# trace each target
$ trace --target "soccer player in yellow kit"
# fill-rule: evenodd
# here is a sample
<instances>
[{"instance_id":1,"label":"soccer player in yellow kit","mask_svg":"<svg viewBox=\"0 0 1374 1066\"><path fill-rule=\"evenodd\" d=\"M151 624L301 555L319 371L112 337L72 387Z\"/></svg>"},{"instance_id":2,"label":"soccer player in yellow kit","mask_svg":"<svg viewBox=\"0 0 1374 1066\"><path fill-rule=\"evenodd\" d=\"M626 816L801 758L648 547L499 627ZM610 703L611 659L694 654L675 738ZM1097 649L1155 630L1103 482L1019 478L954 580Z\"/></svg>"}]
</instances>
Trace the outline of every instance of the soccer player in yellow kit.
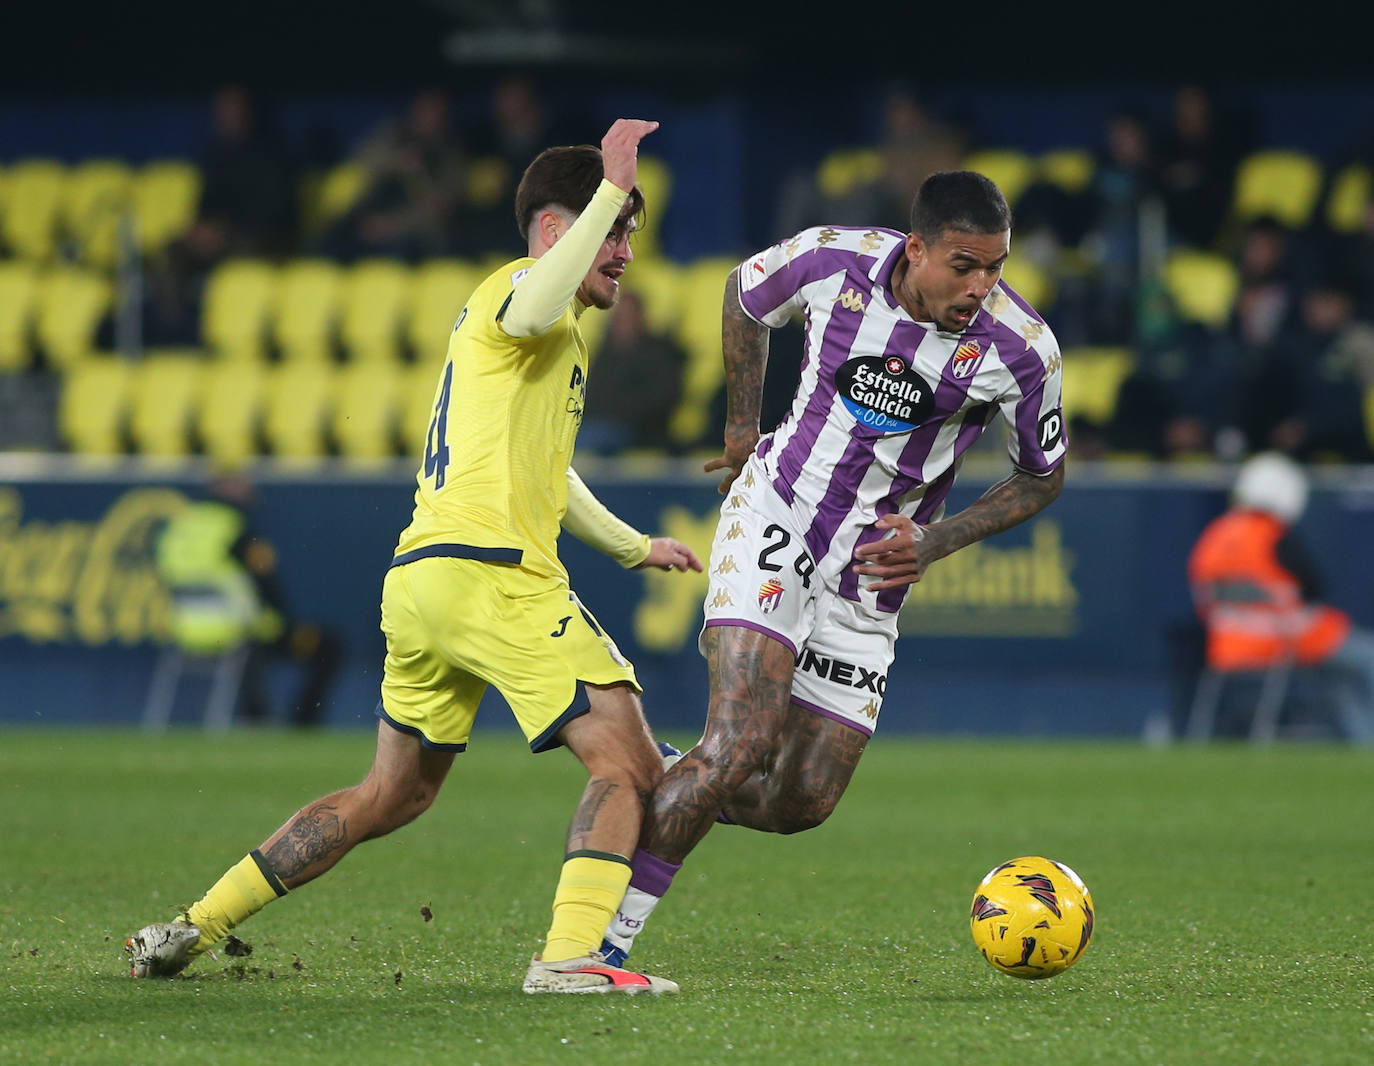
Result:
<instances>
[{"instance_id":1,"label":"soccer player in yellow kit","mask_svg":"<svg viewBox=\"0 0 1374 1066\"><path fill-rule=\"evenodd\" d=\"M590 146L549 148L530 164L516 193L516 217L530 254L497 270L476 289L457 320L438 386L410 524L402 534L382 589L382 624L387 643L375 760L364 782L307 804L174 921L148 925L126 941L134 977L174 975L261 907L331 869L354 845L406 825L432 804L457 753L465 749L481 696L489 683L503 693L535 753L566 745L587 768L589 781L573 819L544 949L532 959L522 988L527 992L677 992L674 982L609 966L595 949L627 886L645 798L662 774L662 760L643 716L634 670L573 592L555 547L560 525L630 568L702 569L698 556L673 538L649 538L620 521L592 496L570 465L585 392L587 351L577 320L586 307L611 308L618 297L619 278L633 258L629 242L644 203L636 182L638 144L658 123L621 118L604 135L600 152Z\"/></svg>"}]
</instances>

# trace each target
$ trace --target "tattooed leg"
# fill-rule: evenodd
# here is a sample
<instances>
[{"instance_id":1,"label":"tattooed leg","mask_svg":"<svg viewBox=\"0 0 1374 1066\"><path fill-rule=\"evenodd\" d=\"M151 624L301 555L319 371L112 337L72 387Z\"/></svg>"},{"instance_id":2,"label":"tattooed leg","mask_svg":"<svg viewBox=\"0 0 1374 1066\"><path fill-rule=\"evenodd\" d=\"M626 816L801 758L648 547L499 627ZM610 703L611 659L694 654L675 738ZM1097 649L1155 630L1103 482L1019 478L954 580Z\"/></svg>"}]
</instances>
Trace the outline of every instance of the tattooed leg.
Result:
<instances>
[{"instance_id":1,"label":"tattooed leg","mask_svg":"<svg viewBox=\"0 0 1374 1066\"><path fill-rule=\"evenodd\" d=\"M863 733L793 704L788 710L779 748L765 768L744 783L723 810L733 823L757 830L786 834L797 833L820 825L832 812L846 789L869 740Z\"/></svg>"},{"instance_id":2,"label":"tattooed leg","mask_svg":"<svg viewBox=\"0 0 1374 1066\"><path fill-rule=\"evenodd\" d=\"M649 808L641 848L670 863L679 863L710 829L720 811L728 805L751 778L771 770L777 758L784 724L788 717L794 660L789 648L770 637L742 627L716 626L708 628L702 638L710 676L711 695L706 727L701 741L674 766L656 789Z\"/></svg>"},{"instance_id":3,"label":"tattooed leg","mask_svg":"<svg viewBox=\"0 0 1374 1066\"><path fill-rule=\"evenodd\" d=\"M269 868L289 890L301 886L331 869L355 844L384 835L412 821L432 804L452 763L453 755L424 749L416 739L379 722L377 751L373 766L362 784L327 795L303 808L261 845L259 852Z\"/></svg>"}]
</instances>

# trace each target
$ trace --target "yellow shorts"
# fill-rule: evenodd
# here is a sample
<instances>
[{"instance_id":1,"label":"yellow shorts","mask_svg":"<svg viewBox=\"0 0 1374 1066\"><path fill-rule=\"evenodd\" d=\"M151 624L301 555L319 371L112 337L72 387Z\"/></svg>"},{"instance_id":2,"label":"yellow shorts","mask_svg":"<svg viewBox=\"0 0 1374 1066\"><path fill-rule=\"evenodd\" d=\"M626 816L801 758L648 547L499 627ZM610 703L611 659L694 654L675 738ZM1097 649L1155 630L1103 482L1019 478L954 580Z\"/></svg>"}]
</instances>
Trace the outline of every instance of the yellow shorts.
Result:
<instances>
[{"instance_id":1,"label":"yellow shorts","mask_svg":"<svg viewBox=\"0 0 1374 1066\"><path fill-rule=\"evenodd\" d=\"M533 752L560 746L555 736L565 723L590 709L583 683L602 685L625 681L640 691L634 669L565 583L529 574L515 566L462 558L423 558L388 570L383 586L381 628L388 642L378 715L400 730L419 737L424 746L454 753L465 749L481 699L488 685L494 685L510 706Z\"/></svg>"}]
</instances>

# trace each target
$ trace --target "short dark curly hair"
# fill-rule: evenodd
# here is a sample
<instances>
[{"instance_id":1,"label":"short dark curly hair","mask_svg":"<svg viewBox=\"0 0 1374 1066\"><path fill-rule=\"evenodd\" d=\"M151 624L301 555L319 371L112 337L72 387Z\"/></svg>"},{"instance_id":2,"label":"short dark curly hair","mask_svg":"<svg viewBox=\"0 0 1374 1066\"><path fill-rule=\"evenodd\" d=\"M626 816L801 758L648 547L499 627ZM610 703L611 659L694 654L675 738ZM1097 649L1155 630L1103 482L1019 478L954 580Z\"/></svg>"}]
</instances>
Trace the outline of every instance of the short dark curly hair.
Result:
<instances>
[{"instance_id":1,"label":"short dark curly hair","mask_svg":"<svg viewBox=\"0 0 1374 1066\"><path fill-rule=\"evenodd\" d=\"M515 217L522 238L528 240L531 226L538 212L550 206L559 206L574 214L580 214L592 199L604 175L602 152L592 145L550 147L544 150L527 167L516 191L515 200ZM643 192L636 183L621 211L620 219L635 218L642 226L645 204Z\"/></svg>"},{"instance_id":2,"label":"short dark curly hair","mask_svg":"<svg viewBox=\"0 0 1374 1066\"><path fill-rule=\"evenodd\" d=\"M912 204L910 219L911 231L919 235L928 244L938 240L945 231L951 229L965 233L994 234L1010 230L1012 226L1012 214L1005 198L995 183L981 173L963 170L936 172L927 177L920 186Z\"/></svg>"}]
</instances>

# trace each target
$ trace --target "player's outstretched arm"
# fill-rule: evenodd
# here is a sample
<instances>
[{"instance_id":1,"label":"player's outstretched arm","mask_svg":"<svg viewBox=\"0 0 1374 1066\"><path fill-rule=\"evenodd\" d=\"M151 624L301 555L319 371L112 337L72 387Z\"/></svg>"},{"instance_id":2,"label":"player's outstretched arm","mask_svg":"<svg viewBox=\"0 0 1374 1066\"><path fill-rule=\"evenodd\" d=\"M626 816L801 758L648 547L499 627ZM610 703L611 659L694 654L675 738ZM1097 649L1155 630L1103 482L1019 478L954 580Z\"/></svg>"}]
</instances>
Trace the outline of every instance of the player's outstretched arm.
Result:
<instances>
[{"instance_id":1,"label":"player's outstretched arm","mask_svg":"<svg viewBox=\"0 0 1374 1066\"><path fill-rule=\"evenodd\" d=\"M902 515L886 515L875 524L878 528L896 531L892 536L857 548L855 573L880 579L867 587L876 591L918 582L930 564L964 547L1023 522L1047 507L1062 491L1065 473L1063 464L1047 475L1036 475L1018 470L992 487L970 506L952 516L923 527Z\"/></svg>"},{"instance_id":2,"label":"player's outstretched arm","mask_svg":"<svg viewBox=\"0 0 1374 1066\"><path fill-rule=\"evenodd\" d=\"M670 537L651 537L649 555L633 569L655 568L668 571L703 571L703 563L690 547Z\"/></svg>"},{"instance_id":3,"label":"player's outstretched arm","mask_svg":"<svg viewBox=\"0 0 1374 1066\"><path fill-rule=\"evenodd\" d=\"M737 267L727 278L722 307L722 344L725 368L727 406L723 455L704 464L705 471L726 470L718 489L722 495L726 494L758 441L764 378L768 355L770 330L750 317L740 305L738 271Z\"/></svg>"}]
</instances>

